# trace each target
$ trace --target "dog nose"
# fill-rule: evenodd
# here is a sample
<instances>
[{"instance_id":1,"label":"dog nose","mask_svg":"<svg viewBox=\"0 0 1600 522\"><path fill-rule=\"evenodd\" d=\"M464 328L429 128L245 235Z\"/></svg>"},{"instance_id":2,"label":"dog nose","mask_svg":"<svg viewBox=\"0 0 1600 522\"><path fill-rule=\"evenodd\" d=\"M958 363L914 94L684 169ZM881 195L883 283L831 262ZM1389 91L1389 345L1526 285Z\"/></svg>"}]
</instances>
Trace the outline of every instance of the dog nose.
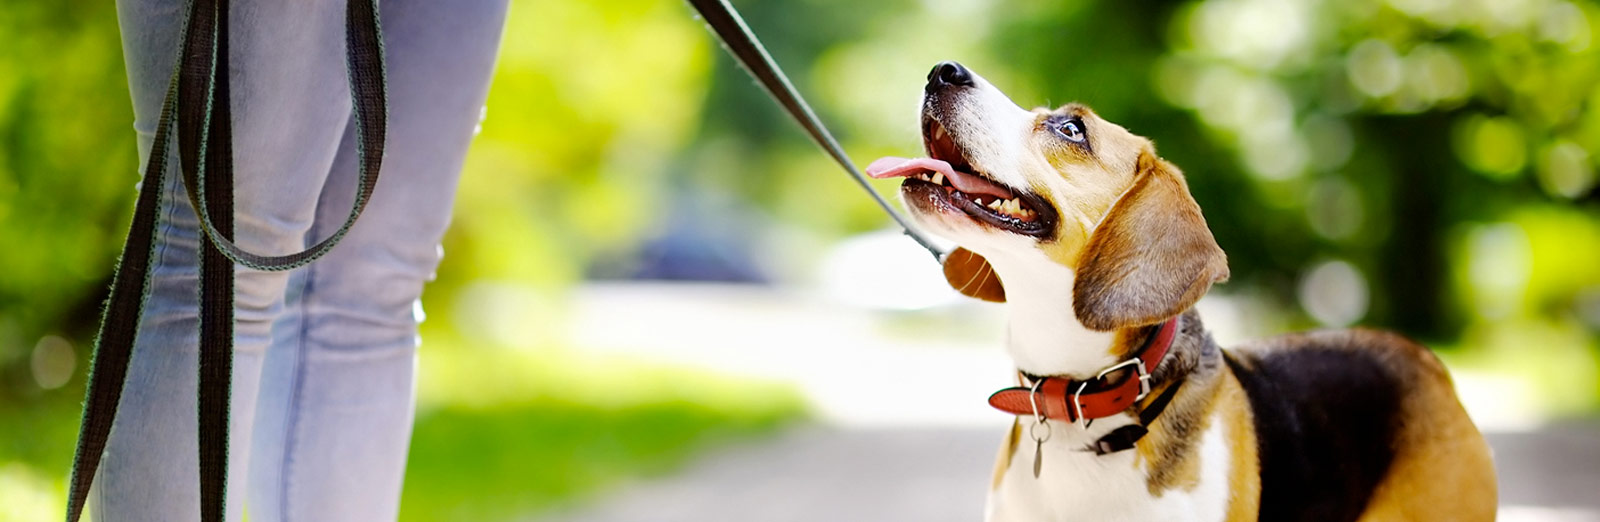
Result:
<instances>
[{"instance_id":1,"label":"dog nose","mask_svg":"<svg viewBox=\"0 0 1600 522\"><path fill-rule=\"evenodd\" d=\"M974 85L973 77L969 70L955 61L944 61L935 65L929 73L925 90L930 93L947 86L970 86Z\"/></svg>"}]
</instances>

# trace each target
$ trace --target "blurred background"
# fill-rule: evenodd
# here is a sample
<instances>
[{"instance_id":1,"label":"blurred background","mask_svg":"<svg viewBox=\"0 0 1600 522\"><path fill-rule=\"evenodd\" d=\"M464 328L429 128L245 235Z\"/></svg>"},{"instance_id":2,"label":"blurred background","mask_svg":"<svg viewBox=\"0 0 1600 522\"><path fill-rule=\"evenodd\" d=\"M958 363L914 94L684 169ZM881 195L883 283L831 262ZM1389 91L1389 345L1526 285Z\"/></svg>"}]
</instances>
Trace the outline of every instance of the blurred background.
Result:
<instances>
[{"instance_id":1,"label":"blurred background","mask_svg":"<svg viewBox=\"0 0 1600 522\"><path fill-rule=\"evenodd\" d=\"M406 520L967 520L979 518L994 449L1010 420L983 401L1010 380L1000 345L1004 309L967 300L946 289L936 269L722 52L686 4L675 0L514 1L486 117L469 157L439 279L426 290L417 419L401 516ZM1451 366L1465 403L1497 449L1505 520L1600 520L1600 343L1600 6L1571 0L1195 0L1191 1L851 0L733 1L857 162L920 152L916 107L925 73L938 60L959 59L1027 106L1079 101L1156 143L1162 155L1183 168L1234 274L1199 306L1223 343L1297 329L1359 325L1394 329L1426 342ZM45 520L59 517L99 307L131 213L138 166L114 7L107 2L0 0L0 520Z\"/></svg>"}]
</instances>

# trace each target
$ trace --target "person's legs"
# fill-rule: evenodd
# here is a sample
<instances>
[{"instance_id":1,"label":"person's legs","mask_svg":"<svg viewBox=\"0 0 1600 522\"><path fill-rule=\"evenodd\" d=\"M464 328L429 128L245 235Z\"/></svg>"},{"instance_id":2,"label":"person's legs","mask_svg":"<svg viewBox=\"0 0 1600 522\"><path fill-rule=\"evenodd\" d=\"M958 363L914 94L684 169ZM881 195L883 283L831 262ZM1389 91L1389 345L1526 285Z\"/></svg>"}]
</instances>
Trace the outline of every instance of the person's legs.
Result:
<instances>
[{"instance_id":1,"label":"person's legs","mask_svg":"<svg viewBox=\"0 0 1600 522\"><path fill-rule=\"evenodd\" d=\"M236 233L242 247L279 255L298 250L314 219L316 202L346 125L350 106L343 59L343 1L245 3L234 7L230 24L237 208ZM198 247L203 240L174 168L165 187L145 187L162 191L162 212L152 283L117 417L91 496L91 509L96 520L169 522L199 519L196 408ZM239 518L259 374L272 322L280 313L287 274L237 270L236 355L232 396L229 519ZM142 159L147 158L170 74L176 58L185 2L177 0L121 0L117 4Z\"/></svg>"},{"instance_id":2,"label":"person's legs","mask_svg":"<svg viewBox=\"0 0 1600 522\"><path fill-rule=\"evenodd\" d=\"M441 2L430 0L385 0L381 5L389 78L390 123L382 177L362 218L331 254L295 275L288 290L287 309L275 328L266 360L252 455L249 504L253 521L341 520L347 521L396 519L413 417L419 296L440 260L439 242L449 221L458 176L469 143L480 120L504 22L505 0ZM307 243L328 235L343 222L353 195L356 165L354 130L347 130Z\"/></svg>"}]
</instances>

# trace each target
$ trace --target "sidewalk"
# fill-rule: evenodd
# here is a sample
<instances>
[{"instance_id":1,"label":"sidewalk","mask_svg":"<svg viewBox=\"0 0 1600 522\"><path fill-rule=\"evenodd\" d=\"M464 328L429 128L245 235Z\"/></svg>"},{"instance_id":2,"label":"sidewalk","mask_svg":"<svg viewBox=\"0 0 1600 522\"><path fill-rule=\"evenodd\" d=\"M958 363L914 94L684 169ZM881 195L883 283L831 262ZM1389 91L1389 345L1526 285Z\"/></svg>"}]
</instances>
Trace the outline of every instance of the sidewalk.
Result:
<instances>
[{"instance_id":1,"label":"sidewalk","mask_svg":"<svg viewBox=\"0 0 1600 522\"><path fill-rule=\"evenodd\" d=\"M984 398L1011 379L1012 366L998 345L1003 333L999 307L972 303L925 312L891 312L865 309L788 289L750 286L628 283L588 285L575 293L566 319L568 347L793 384L809 403L817 422L763 442L717 449L675 476L625 486L581 506L540 519L548 522L805 521L980 521L996 450L1009 421L985 405ZM1457 371L1455 376L1468 410L1490 437L1501 473L1502 522L1600 522L1600 422L1541 425L1544 420L1504 408L1504 387L1491 377ZM1222 345L1257 335L1226 300L1209 298L1200 305L1208 326ZM617 317L629 317L630 328L615 328Z\"/></svg>"},{"instance_id":2,"label":"sidewalk","mask_svg":"<svg viewBox=\"0 0 1600 522\"><path fill-rule=\"evenodd\" d=\"M788 522L969 522L983 519L983 502L1002 429L872 429L850 430L811 427L796 429L777 439L715 453L678 475L651 482L631 485L579 508L540 519L549 522L710 522L733 521ZM1532 433L1490 434L1500 471L1501 522L1600 522L1600 423L1564 425Z\"/></svg>"}]
</instances>

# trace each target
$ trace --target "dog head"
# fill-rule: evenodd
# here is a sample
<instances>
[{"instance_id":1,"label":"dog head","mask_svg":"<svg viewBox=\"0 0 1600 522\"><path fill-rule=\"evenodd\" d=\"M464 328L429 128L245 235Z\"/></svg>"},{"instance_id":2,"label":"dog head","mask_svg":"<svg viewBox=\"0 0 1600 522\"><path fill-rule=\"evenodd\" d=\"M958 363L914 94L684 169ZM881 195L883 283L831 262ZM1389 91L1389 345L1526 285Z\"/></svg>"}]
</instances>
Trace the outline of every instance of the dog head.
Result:
<instances>
[{"instance_id":1,"label":"dog head","mask_svg":"<svg viewBox=\"0 0 1600 522\"><path fill-rule=\"evenodd\" d=\"M1229 277L1225 256L1215 241L1179 170L1156 155L1152 142L1098 116L1086 106L1072 103L1056 109L1023 109L982 78L955 62L942 62L930 72L922 100L921 121L926 159L884 158L870 165L867 172L877 178L905 177L899 194L917 224L958 243L960 248L945 260L945 273L951 285L967 295L993 301L1005 301L1004 285L988 258L1052 263L1075 272L1072 299L1075 315L1085 327L1104 331L1156 323L1190 308L1214 283Z\"/></svg>"}]
</instances>

